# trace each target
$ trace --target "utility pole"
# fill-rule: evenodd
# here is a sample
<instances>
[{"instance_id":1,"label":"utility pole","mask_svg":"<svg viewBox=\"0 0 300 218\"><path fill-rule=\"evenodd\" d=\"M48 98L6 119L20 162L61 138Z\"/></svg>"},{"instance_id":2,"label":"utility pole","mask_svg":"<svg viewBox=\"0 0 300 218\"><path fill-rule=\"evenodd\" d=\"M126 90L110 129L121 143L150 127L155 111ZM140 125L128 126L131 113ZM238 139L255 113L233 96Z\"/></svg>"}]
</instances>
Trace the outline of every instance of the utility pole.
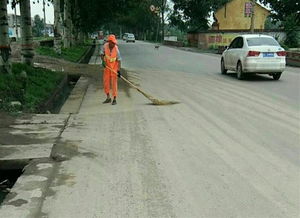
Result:
<instances>
[{"instance_id":1,"label":"utility pole","mask_svg":"<svg viewBox=\"0 0 300 218\"><path fill-rule=\"evenodd\" d=\"M43 0L43 6L44 20L44 35L46 38L46 19L45 6L45 0Z\"/></svg>"},{"instance_id":2,"label":"utility pole","mask_svg":"<svg viewBox=\"0 0 300 218\"><path fill-rule=\"evenodd\" d=\"M251 0L252 6L251 22L250 30L252 34L253 32L254 34L254 30L255 18L255 4L256 4L255 0Z\"/></svg>"}]
</instances>

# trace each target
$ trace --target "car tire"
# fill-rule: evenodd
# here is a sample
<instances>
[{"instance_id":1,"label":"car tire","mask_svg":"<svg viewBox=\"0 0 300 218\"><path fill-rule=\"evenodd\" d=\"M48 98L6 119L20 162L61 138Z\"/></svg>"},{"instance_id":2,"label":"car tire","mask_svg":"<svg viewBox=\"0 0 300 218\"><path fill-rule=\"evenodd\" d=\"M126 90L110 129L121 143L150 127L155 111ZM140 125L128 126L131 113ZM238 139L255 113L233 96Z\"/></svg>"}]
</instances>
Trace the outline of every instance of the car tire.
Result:
<instances>
[{"instance_id":1,"label":"car tire","mask_svg":"<svg viewBox=\"0 0 300 218\"><path fill-rule=\"evenodd\" d=\"M272 75L274 80L279 80L281 76L282 73L275 73Z\"/></svg>"},{"instance_id":2,"label":"car tire","mask_svg":"<svg viewBox=\"0 0 300 218\"><path fill-rule=\"evenodd\" d=\"M221 60L221 73L225 75L226 73L227 75L227 69L225 69L225 65L223 57Z\"/></svg>"},{"instance_id":3,"label":"car tire","mask_svg":"<svg viewBox=\"0 0 300 218\"><path fill-rule=\"evenodd\" d=\"M244 78L242 65L240 61L239 61L236 68L237 78L237 79L242 80Z\"/></svg>"}]
</instances>

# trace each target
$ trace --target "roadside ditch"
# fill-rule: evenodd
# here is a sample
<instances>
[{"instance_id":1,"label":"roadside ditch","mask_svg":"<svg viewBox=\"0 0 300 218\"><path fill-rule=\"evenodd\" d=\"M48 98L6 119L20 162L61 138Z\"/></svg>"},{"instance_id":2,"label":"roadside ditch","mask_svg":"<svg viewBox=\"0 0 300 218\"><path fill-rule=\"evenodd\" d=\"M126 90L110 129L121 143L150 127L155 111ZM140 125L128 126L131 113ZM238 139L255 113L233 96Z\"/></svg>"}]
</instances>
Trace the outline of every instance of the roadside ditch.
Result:
<instances>
[{"instance_id":1,"label":"roadside ditch","mask_svg":"<svg viewBox=\"0 0 300 218\"><path fill-rule=\"evenodd\" d=\"M79 109L81 103L77 103L83 99L89 81L85 78L81 78L81 85L75 89L74 88L81 77L81 74L66 74L63 79L51 95L46 101L39 105L37 112L39 114L55 114L62 113L66 114L78 112L78 107ZM2 161L1 159L0 164L0 206L4 201L6 197L14 186L18 179L25 171L26 166L29 165L33 161L19 163L16 160L12 161ZM95 49L95 44L87 50L78 63L84 64L88 63ZM68 104L71 104L71 108L75 107L74 106L74 99L76 99L77 111L70 111L70 107L62 108L68 100ZM77 93L80 92L80 94Z\"/></svg>"}]
</instances>

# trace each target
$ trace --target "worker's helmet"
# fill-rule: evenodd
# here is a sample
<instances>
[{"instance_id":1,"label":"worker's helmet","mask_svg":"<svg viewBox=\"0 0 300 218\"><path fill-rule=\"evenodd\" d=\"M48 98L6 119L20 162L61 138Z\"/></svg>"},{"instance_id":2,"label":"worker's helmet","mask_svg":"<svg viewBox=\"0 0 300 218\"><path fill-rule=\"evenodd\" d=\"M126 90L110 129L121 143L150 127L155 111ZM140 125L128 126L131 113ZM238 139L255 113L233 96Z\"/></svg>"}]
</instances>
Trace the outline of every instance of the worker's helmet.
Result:
<instances>
[{"instance_id":1,"label":"worker's helmet","mask_svg":"<svg viewBox=\"0 0 300 218\"><path fill-rule=\"evenodd\" d=\"M108 36L107 41L109 42L113 42L111 43L117 44L117 41L115 35L112 34Z\"/></svg>"}]
</instances>

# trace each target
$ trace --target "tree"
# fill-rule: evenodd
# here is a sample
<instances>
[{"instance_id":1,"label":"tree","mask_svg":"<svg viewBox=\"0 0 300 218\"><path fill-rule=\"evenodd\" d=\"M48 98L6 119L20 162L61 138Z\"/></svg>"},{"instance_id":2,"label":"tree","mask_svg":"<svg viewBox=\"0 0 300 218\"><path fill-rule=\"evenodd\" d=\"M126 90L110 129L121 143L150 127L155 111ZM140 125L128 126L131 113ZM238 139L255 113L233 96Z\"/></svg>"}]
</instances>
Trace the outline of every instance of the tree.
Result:
<instances>
[{"instance_id":1,"label":"tree","mask_svg":"<svg viewBox=\"0 0 300 218\"><path fill-rule=\"evenodd\" d=\"M287 35L285 42L286 45L290 47L297 47L299 46L299 42L300 20L300 6L299 1L293 0L286 0L282 1L274 0L261 0L259 1L265 4L269 4L272 9L272 11L271 16L274 23L280 21Z\"/></svg>"},{"instance_id":2,"label":"tree","mask_svg":"<svg viewBox=\"0 0 300 218\"><path fill-rule=\"evenodd\" d=\"M7 0L0 0L0 47L1 45L0 50L1 54L0 59L0 73L11 73L10 51L8 29L7 8Z\"/></svg>"},{"instance_id":3,"label":"tree","mask_svg":"<svg viewBox=\"0 0 300 218\"><path fill-rule=\"evenodd\" d=\"M174 10L172 15L170 19L174 26L175 25L179 25L180 29L197 30L204 30L208 29L208 19L211 12L216 10L217 9L221 6L225 4L229 0L188 0L190 1L182 0L173 0L174 6Z\"/></svg>"},{"instance_id":4,"label":"tree","mask_svg":"<svg viewBox=\"0 0 300 218\"><path fill-rule=\"evenodd\" d=\"M297 22L297 16L296 14L292 14L288 16L287 16L283 22L284 29L286 33L286 35L285 44L289 47L295 48L299 47L300 43L300 28Z\"/></svg>"},{"instance_id":5,"label":"tree","mask_svg":"<svg viewBox=\"0 0 300 218\"><path fill-rule=\"evenodd\" d=\"M258 0L262 3L265 4L269 4L272 10L272 14L271 15L275 22L276 21L285 21L291 15L293 15L295 20L296 25L299 27L300 25L300 5L299 1L295 0L280 0L282 1L274 0Z\"/></svg>"},{"instance_id":6,"label":"tree","mask_svg":"<svg viewBox=\"0 0 300 218\"><path fill-rule=\"evenodd\" d=\"M29 65L32 65L33 61L33 55L34 57L33 48L32 30L31 17L30 4L30 0L21 0L19 4L20 4L21 24L21 36L22 46L21 48L22 62Z\"/></svg>"},{"instance_id":7,"label":"tree","mask_svg":"<svg viewBox=\"0 0 300 218\"><path fill-rule=\"evenodd\" d=\"M44 20L40 18L40 16L39 15L35 15L33 20L33 24L32 29L33 36L37 37L41 37L42 36L45 29L44 22Z\"/></svg>"},{"instance_id":8,"label":"tree","mask_svg":"<svg viewBox=\"0 0 300 218\"><path fill-rule=\"evenodd\" d=\"M71 47L72 39L72 25L71 8L71 0L64 0L64 31L63 40L64 48L68 48Z\"/></svg>"},{"instance_id":9,"label":"tree","mask_svg":"<svg viewBox=\"0 0 300 218\"><path fill-rule=\"evenodd\" d=\"M54 11L54 47L55 51L57 54L61 54L61 48L62 30L62 25L61 8L61 0L55 0L53 1Z\"/></svg>"},{"instance_id":10,"label":"tree","mask_svg":"<svg viewBox=\"0 0 300 218\"><path fill-rule=\"evenodd\" d=\"M282 25L280 21L275 21L271 18L273 17L268 16L266 19L265 24L265 29L269 30L274 29L279 29Z\"/></svg>"}]
</instances>

